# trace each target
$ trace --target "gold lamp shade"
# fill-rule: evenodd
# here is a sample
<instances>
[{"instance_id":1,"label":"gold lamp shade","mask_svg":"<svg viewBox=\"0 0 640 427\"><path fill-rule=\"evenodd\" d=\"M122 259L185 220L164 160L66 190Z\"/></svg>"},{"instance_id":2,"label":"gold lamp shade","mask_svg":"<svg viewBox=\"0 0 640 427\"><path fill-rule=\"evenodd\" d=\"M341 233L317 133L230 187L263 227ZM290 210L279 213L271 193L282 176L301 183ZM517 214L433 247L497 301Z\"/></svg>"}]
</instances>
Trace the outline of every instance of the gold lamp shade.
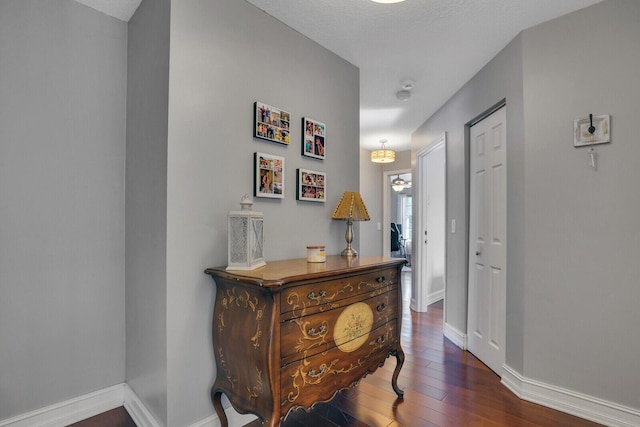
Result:
<instances>
[{"instance_id":1,"label":"gold lamp shade","mask_svg":"<svg viewBox=\"0 0 640 427\"><path fill-rule=\"evenodd\" d=\"M375 163L391 163L395 161L395 151L386 149L381 149L379 150L375 150L371 152L371 161Z\"/></svg>"},{"instance_id":2,"label":"gold lamp shade","mask_svg":"<svg viewBox=\"0 0 640 427\"><path fill-rule=\"evenodd\" d=\"M359 193L357 192L344 192L332 215L332 219L337 220L347 220L347 230L345 234L345 238L347 243L347 248L341 252L341 255L350 257L357 256L357 252L350 246L353 240L352 221L368 221L370 218L366 207Z\"/></svg>"},{"instance_id":3,"label":"gold lamp shade","mask_svg":"<svg viewBox=\"0 0 640 427\"><path fill-rule=\"evenodd\" d=\"M380 141L381 145L381 149L372 151L370 158L372 162L377 163L390 163L395 161L396 153L392 150L386 149L385 145L388 140L384 139Z\"/></svg>"}]
</instances>

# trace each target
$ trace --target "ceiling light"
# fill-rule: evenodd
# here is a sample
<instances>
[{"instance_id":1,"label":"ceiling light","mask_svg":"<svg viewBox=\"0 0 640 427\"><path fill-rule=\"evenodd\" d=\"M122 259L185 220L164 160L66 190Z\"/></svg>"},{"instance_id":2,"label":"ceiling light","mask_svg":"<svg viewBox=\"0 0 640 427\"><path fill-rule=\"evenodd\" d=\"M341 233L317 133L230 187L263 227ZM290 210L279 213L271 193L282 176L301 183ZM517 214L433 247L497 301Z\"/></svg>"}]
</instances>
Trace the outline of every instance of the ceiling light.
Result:
<instances>
[{"instance_id":1,"label":"ceiling light","mask_svg":"<svg viewBox=\"0 0 640 427\"><path fill-rule=\"evenodd\" d=\"M392 187L394 191L399 192L403 190L407 184L408 183L398 176L397 177L397 178L392 181Z\"/></svg>"},{"instance_id":2,"label":"ceiling light","mask_svg":"<svg viewBox=\"0 0 640 427\"><path fill-rule=\"evenodd\" d=\"M397 3L405 1L406 0L370 0L373 2L385 4L388 4Z\"/></svg>"},{"instance_id":3,"label":"ceiling light","mask_svg":"<svg viewBox=\"0 0 640 427\"><path fill-rule=\"evenodd\" d=\"M395 157L396 155L395 151L386 149L385 145L388 140L384 139L380 141L381 145L381 149L372 151L371 154L371 161L375 163L390 163L395 161Z\"/></svg>"}]
</instances>

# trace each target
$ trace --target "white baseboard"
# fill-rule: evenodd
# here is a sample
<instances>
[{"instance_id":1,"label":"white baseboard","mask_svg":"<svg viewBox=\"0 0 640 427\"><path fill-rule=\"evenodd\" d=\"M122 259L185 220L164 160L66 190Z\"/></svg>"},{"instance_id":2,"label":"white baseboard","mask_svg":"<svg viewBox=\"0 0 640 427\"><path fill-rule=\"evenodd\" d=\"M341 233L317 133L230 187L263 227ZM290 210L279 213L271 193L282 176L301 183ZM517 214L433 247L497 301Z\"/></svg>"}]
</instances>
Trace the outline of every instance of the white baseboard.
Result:
<instances>
[{"instance_id":1,"label":"white baseboard","mask_svg":"<svg viewBox=\"0 0 640 427\"><path fill-rule=\"evenodd\" d=\"M0 421L0 427L64 427L119 407L123 405L138 427L163 427L162 423L158 422L133 390L125 382L117 385L68 400ZM229 407L226 412L230 426L244 425L258 418L253 414L240 414ZM191 427L221 427L218 415L214 414L189 426Z\"/></svg>"},{"instance_id":2,"label":"white baseboard","mask_svg":"<svg viewBox=\"0 0 640 427\"><path fill-rule=\"evenodd\" d=\"M123 405L131 417L138 427L162 427L162 424L158 422L148 409L146 407L134 391L125 383L125 389Z\"/></svg>"},{"instance_id":3,"label":"white baseboard","mask_svg":"<svg viewBox=\"0 0 640 427\"><path fill-rule=\"evenodd\" d=\"M435 292L431 294L427 295L427 306L444 299L445 295L445 291L443 288L442 290Z\"/></svg>"},{"instance_id":4,"label":"white baseboard","mask_svg":"<svg viewBox=\"0 0 640 427\"><path fill-rule=\"evenodd\" d=\"M258 418L254 415L250 414L238 414L235 410L227 408L226 413L229 426L243 426ZM220 421L217 415L215 414L202 420L190 425L189 427L221 427Z\"/></svg>"},{"instance_id":5,"label":"white baseboard","mask_svg":"<svg viewBox=\"0 0 640 427\"><path fill-rule=\"evenodd\" d=\"M0 420L0 427L64 427L118 407L124 406L138 427L162 427L131 388L125 382L114 386L4 420ZM523 377L509 366L503 365L502 383L521 399L525 400L612 427L640 427L640 411L614 403ZM226 412L230 425L244 425L257 418L253 414L240 414L230 408ZM445 325L445 336L461 348L466 347L466 335L449 325ZM214 414L189 426L191 427L217 427L221 425L218 416Z\"/></svg>"},{"instance_id":6,"label":"white baseboard","mask_svg":"<svg viewBox=\"0 0 640 427\"><path fill-rule=\"evenodd\" d=\"M449 324L445 323L443 332L445 337L451 341L457 346L463 350L467 350L467 335Z\"/></svg>"},{"instance_id":7,"label":"white baseboard","mask_svg":"<svg viewBox=\"0 0 640 427\"><path fill-rule=\"evenodd\" d=\"M118 407L122 405L124 401L125 389L126 385L123 383L78 397L10 418L0 421L0 427L30 427L34 426L43 427L62 427L94 416Z\"/></svg>"},{"instance_id":8,"label":"white baseboard","mask_svg":"<svg viewBox=\"0 0 640 427\"><path fill-rule=\"evenodd\" d=\"M68 400L0 421L0 427L64 427L119 407L124 406L138 427L161 427L130 387L125 382L117 385Z\"/></svg>"},{"instance_id":9,"label":"white baseboard","mask_svg":"<svg viewBox=\"0 0 640 427\"><path fill-rule=\"evenodd\" d=\"M508 366L503 364L502 383L521 399L529 401L611 427L635 427L640 426L640 411L614 403L572 391L524 377Z\"/></svg>"},{"instance_id":10,"label":"white baseboard","mask_svg":"<svg viewBox=\"0 0 640 427\"><path fill-rule=\"evenodd\" d=\"M424 306L418 306L418 302L413 296L410 300L410 309L417 312L425 312L428 310L428 306L440 300L444 299L445 293L444 289L441 290L428 295L427 294L426 300Z\"/></svg>"}]
</instances>

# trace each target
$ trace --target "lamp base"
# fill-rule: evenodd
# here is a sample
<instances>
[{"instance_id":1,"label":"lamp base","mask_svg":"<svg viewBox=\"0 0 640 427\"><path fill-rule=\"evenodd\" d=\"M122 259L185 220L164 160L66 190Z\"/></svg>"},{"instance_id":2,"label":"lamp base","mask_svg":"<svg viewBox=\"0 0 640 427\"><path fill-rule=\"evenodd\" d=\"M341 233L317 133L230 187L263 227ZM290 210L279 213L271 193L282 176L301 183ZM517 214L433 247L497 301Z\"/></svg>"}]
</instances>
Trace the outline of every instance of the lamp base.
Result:
<instances>
[{"instance_id":1,"label":"lamp base","mask_svg":"<svg viewBox=\"0 0 640 427\"><path fill-rule=\"evenodd\" d=\"M350 257L357 257L358 255L357 251L356 251L352 248L349 246L341 252L342 257L343 256Z\"/></svg>"},{"instance_id":2,"label":"lamp base","mask_svg":"<svg viewBox=\"0 0 640 427\"><path fill-rule=\"evenodd\" d=\"M352 221L350 218L347 221L347 229L345 235L345 239L347 244L347 248L343 250L341 254L342 256L351 257L356 257L357 255L357 251L352 248L351 244L353 240Z\"/></svg>"}]
</instances>

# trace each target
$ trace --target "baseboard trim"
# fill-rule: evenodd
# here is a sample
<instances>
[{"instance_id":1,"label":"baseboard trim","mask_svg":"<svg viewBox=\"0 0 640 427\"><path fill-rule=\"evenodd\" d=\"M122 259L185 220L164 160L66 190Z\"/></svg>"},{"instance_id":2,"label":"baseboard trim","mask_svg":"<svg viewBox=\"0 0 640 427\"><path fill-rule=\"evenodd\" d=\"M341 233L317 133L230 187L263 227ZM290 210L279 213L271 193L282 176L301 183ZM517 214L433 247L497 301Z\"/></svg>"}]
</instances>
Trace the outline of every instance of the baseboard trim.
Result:
<instances>
[{"instance_id":1,"label":"baseboard trim","mask_svg":"<svg viewBox=\"0 0 640 427\"><path fill-rule=\"evenodd\" d=\"M445 298L445 293L444 288L442 290L432 293L426 296L426 300L424 306L418 307L418 302L413 296L410 300L410 309L417 312L424 312L428 311L428 306Z\"/></svg>"},{"instance_id":2,"label":"baseboard trim","mask_svg":"<svg viewBox=\"0 0 640 427\"><path fill-rule=\"evenodd\" d=\"M125 382L111 387L71 399L33 411L0 421L0 427L63 427L119 407L124 406L138 427L162 427L131 388ZM506 364L503 367L502 383L519 398L611 427L635 427L640 425L640 411L621 405L524 377ZM240 414L229 407L226 412L230 425L244 425L254 420L256 415L248 414ZM445 323L445 336L458 346L465 349L466 345L466 335ZM217 427L221 425L219 418L214 414L189 426L192 427Z\"/></svg>"},{"instance_id":3,"label":"baseboard trim","mask_svg":"<svg viewBox=\"0 0 640 427\"><path fill-rule=\"evenodd\" d=\"M125 389L123 405L138 427L162 427L162 424L159 423L132 389L125 383Z\"/></svg>"},{"instance_id":4,"label":"baseboard trim","mask_svg":"<svg viewBox=\"0 0 640 427\"><path fill-rule=\"evenodd\" d=\"M81 421L107 411L114 409L123 405L126 385L123 383L71 399L10 418L0 421L0 427L31 427L35 425L39 427L63 427L76 422Z\"/></svg>"},{"instance_id":5,"label":"baseboard trim","mask_svg":"<svg viewBox=\"0 0 640 427\"><path fill-rule=\"evenodd\" d=\"M250 414L239 414L234 410L226 409L226 413L228 421L228 425L233 426L237 425L239 426L243 426L258 418L254 415ZM202 420L190 425L189 427L221 427L220 421L217 415L215 414Z\"/></svg>"},{"instance_id":6,"label":"baseboard trim","mask_svg":"<svg viewBox=\"0 0 640 427\"><path fill-rule=\"evenodd\" d=\"M524 377L505 364L503 368L502 383L521 399L535 403L611 427L634 427L640 425L640 411L611 402Z\"/></svg>"},{"instance_id":7,"label":"baseboard trim","mask_svg":"<svg viewBox=\"0 0 640 427\"><path fill-rule=\"evenodd\" d=\"M134 391L125 382L117 385L32 411L0 421L0 427L64 427L77 422L82 421L110 410L123 406L127 411L138 427L163 427L162 423L158 422ZM244 425L256 419L254 414L241 414L230 408L225 411L230 425ZM188 427L221 427L218 415L214 414Z\"/></svg>"},{"instance_id":8,"label":"baseboard trim","mask_svg":"<svg viewBox=\"0 0 640 427\"><path fill-rule=\"evenodd\" d=\"M445 337L451 341L457 346L463 350L467 350L467 340L468 338L466 334L460 331L454 327L447 323L445 323L443 332Z\"/></svg>"},{"instance_id":9,"label":"baseboard trim","mask_svg":"<svg viewBox=\"0 0 640 427\"><path fill-rule=\"evenodd\" d=\"M445 295L445 292L443 288L442 290L435 292L431 294L427 295L427 306L444 299Z\"/></svg>"}]
</instances>

